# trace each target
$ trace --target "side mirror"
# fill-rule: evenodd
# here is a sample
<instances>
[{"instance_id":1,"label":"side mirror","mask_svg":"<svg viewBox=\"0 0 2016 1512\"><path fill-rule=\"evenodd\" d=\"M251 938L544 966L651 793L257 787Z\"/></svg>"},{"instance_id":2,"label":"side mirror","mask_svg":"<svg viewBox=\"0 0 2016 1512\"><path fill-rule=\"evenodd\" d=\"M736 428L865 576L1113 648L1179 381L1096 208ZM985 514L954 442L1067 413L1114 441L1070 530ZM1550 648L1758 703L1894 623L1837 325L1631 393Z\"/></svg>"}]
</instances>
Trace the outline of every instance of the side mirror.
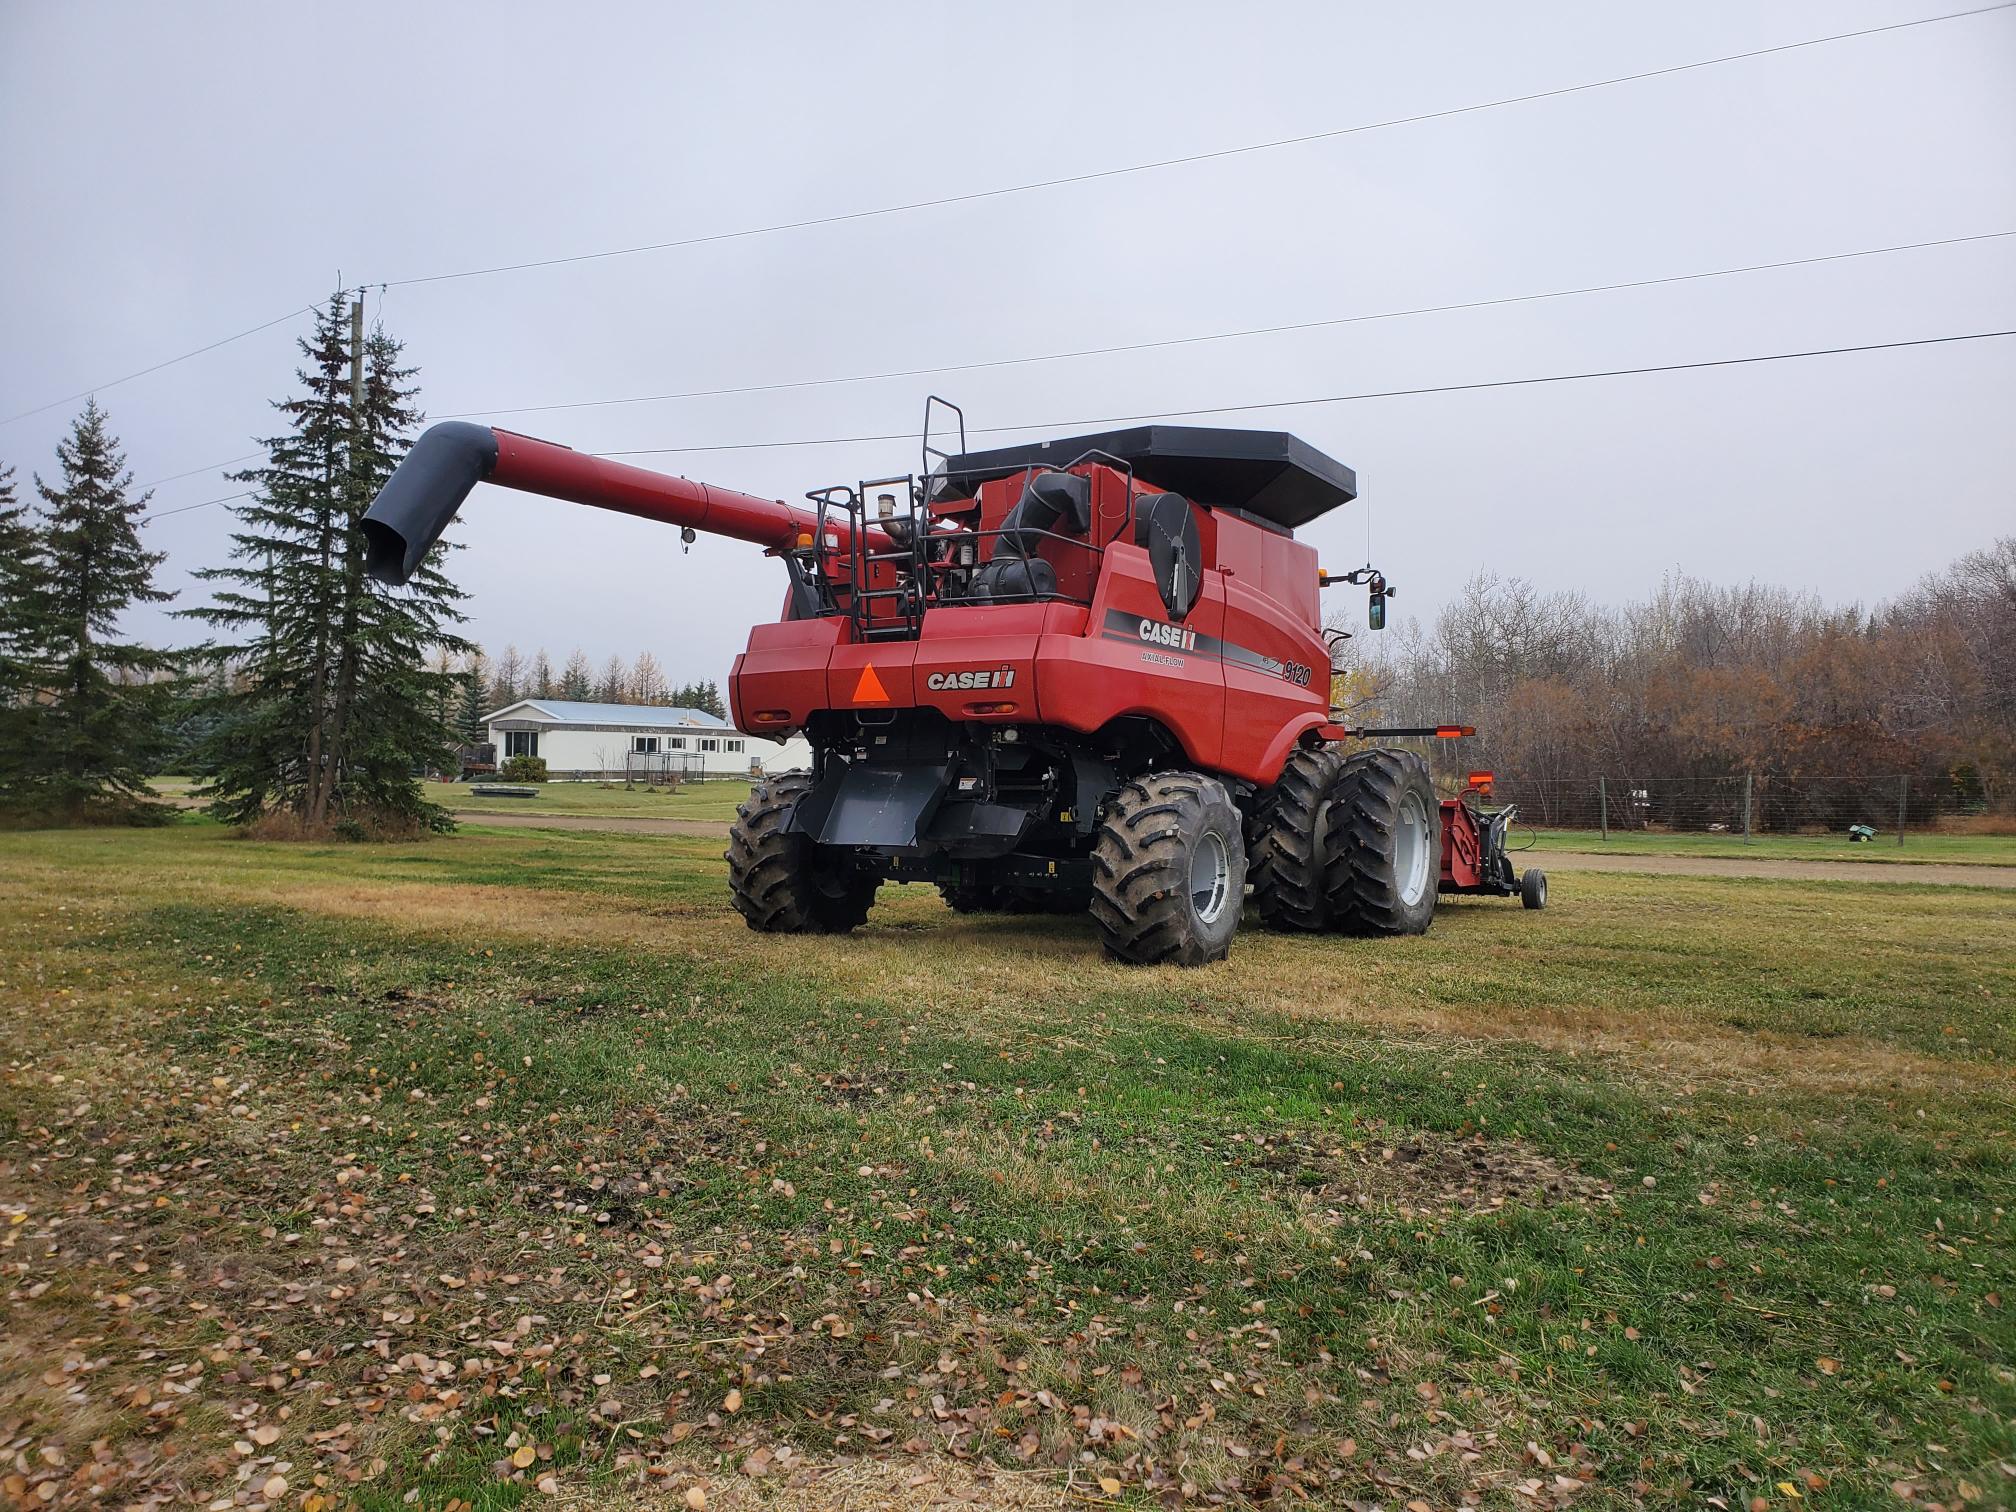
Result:
<instances>
[{"instance_id":1,"label":"side mirror","mask_svg":"<svg viewBox=\"0 0 2016 1512\"><path fill-rule=\"evenodd\" d=\"M1368 627L1375 631L1384 630L1386 623L1386 600L1393 594L1382 575L1371 578L1368 605Z\"/></svg>"}]
</instances>

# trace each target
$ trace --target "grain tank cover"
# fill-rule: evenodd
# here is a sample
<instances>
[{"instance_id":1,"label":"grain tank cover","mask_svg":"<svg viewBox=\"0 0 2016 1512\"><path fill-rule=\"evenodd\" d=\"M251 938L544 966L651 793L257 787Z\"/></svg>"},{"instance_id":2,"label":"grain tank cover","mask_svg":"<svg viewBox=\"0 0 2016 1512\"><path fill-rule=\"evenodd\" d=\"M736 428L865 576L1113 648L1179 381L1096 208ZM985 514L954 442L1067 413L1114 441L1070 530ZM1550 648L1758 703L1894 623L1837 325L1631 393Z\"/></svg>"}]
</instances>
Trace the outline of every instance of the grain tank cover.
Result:
<instances>
[{"instance_id":1,"label":"grain tank cover","mask_svg":"<svg viewBox=\"0 0 2016 1512\"><path fill-rule=\"evenodd\" d=\"M984 482L1035 466L1067 466L1088 452L1100 452L1130 464L1137 479L1158 489L1177 492L1204 504L1235 509L1274 525L1293 529L1357 497L1355 471L1288 433L1195 426L1146 425L1125 429L967 453L948 458L945 469L952 493L966 494Z\"/></svg>"}]
</instances>

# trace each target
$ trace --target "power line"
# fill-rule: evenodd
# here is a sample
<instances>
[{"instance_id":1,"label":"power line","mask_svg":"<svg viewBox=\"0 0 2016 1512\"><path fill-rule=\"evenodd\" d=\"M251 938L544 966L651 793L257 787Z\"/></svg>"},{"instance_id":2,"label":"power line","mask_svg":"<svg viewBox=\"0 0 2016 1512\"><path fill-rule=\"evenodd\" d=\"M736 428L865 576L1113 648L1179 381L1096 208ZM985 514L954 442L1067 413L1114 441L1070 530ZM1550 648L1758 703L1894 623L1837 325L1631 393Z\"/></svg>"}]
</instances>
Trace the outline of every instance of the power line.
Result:
<instances>
[{"instance_id":1,"label":"power line","mask_svg":"<svg viewBox=\"0 0 2016 1512\"><path fill-rule=\"evenodd\" d=\"M145 492L167 483L203 474L217 471L240 462L252 460L264 454L255 452L209 464L179 473L156 479L143 486L137 491Z\"/></svg>"},{"instance_id":2,"label":"power line","mask_svg":"<svg viewBox=\"0 0 2016 1512\"><path fill-rule=\"evenodd\" d=\"M2014 229L1747 265L1565 289L1223 331L990 360L807 379L581 401L439 413L437 419L516 415L814 388L995 369L1241 339L1433 314L1456 312L1683 283L1756 272L1793 268L2010 237Z\"/></svg>"},{"instance_id":3,"label":"power line","mask_svg":"<svg viewBox=\"0 0 2016 1512\"><path fill-rule=\"evenodd\" d=\"M283 315L142 369L0 419L1 427L60 406L90 397L100 392L151 374L271 328L304 314L312 314L314 307L310 306L289 311Z\"/></svg>"},{"instance_id":4,"label":"power line","mask_svg":"<svg viewBox=\"0 0 2016 1512\"><path fill-rule=\"evenodd\" d=\"M1498 389L1648 374L1710 369L1798 359L1901 349L2016 336L2016 328L1842 347L1627 368L1301 398L1231 405L1198 407L1104 417L973 427L974 434L991 434L1032 430L1064 431L1082 426L1119 424L1404 397ZM627 449L594 453L605 458L779 449L913 440L914 432L892 433L699 446ZM246 491L146 515L140 523L250 497L257 490Z\"/></svg>"},{"instance_id":5,"label":"power line","mask_svg":"<svg viewBox=\"0 0 2016 1512\"><path fill-rule=\"evenodd\" d=\"M762 236L787 231L838 225L1074 185L1262 152L1561 97L1843 41L1992 13L2016 7L2016 0L1781 44L1573 85L1411 115L1109 168L858 210L632 246L446 272L387 281L384 287L402 287L553 267Z\"/></svg>"},{"instance_id":6,"label":"power line","mask_svg":"<svg viewBox=\"0 0 2016 1512\"><path fill-rule=\"evenodd\" d=\"M387 289L592 261L904 214L920 210L1003 197L1284 148L1581 93L1812 47L2016 8L2016 0L2003 0L1996 4L1817 37L1568 86L1374 122L953 195L641 245L387 281L375 281L382 294ZM141 369L0 419L2 427L179 364L315 310L309 305Z\"/></svg>"},{"instance_id":7,"label":"power line","mask_svg":"<svg viewBox=\"0 0 2016 1512\"><path fill-rule=\"evenodd\" d=\"M1083 426L1122 424L1266 410L1307 407L1367 400L1499 389L1659 373L1700 370L2009 337L2016 334L2016 328L1880 343L1542 376L1395 389L1033 423L972 427L973 433L988 434L1032 430L1064 432ZM915 439L913 432L716 445L628 449L595 453L605 457L620 457L777 449Z\"/></svg>"},{"instance_id":8,"label":"power line","mask_svg":"<svg viewBox=\"0 0 2016 1512\"><path fill-rule=\"evenodd\" d=\"M239 492L218 498L164 510L152 511L137 522L144 525L159 519L217 505L252 496L257 490L244 490Z\"/></svg>"}]
</instances>

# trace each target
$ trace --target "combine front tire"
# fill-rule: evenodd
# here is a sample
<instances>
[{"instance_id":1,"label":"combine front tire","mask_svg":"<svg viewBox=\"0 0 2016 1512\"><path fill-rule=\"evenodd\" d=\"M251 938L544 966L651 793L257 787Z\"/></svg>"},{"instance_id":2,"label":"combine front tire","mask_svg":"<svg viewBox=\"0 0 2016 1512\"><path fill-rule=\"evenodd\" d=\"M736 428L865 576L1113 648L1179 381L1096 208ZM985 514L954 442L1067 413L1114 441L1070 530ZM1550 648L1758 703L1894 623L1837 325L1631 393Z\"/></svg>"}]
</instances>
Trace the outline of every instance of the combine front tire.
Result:
<instances>
[{"instance_id":1,"label":"combine front tire","mask_svg":"<svg viewBox=\"0 0 2016 1512\"><path fill-rule=\"evenodd\" d=\"M1343 933L1359 935L1400 935L1425 933L1433 918L1440 874L1441 808L1425 762L1412 752L1382 749L1360 753L1346 760L1337 789L1325 860L1325 888L1332 927Z\"/></svg>"},{"instance_id":2,"label":"combine front tire","mask_svg":"<svg viewBox=\"0 0 2016 1512\"><path fill-rule=\"evenodd\" d=\"M1261 808L1250 858L1250 872L1256 908L1265 924L1276 930L1314 932L1328 927L1329 909L1324 890L1325 855L1338 791L1345 767L1344 757L1329 748L1296 749Z\"/></svg>"},{"instance_id":3,"label":"combine front tire","mask_svg":"<svg viewBox=\"0 0 2016 1512\"><path fill-rule=\"evenodd\" d=\"M1105 810L1093 854L1094 885L1091 909L1108 955L1128 963L1197 966L1225 958L1239 922L1247 868L1240 813L1220 782L1192 771L1155 773L1124 785Z\"/></svg>"},{"instance_id":4,"label":"combine front tire","mask_svg":"<svg viewBox=\"0 0 2016 1512\"><path fill-rule=\"evenodd\" d=\"M783 933L847 933L864 923L881 880L852 866L844 857L787 828L796 805L813 787L811 774L793 771L756 785L731 828L727 857L733 903L753 930Z\"/></svg>"}]
</instances>

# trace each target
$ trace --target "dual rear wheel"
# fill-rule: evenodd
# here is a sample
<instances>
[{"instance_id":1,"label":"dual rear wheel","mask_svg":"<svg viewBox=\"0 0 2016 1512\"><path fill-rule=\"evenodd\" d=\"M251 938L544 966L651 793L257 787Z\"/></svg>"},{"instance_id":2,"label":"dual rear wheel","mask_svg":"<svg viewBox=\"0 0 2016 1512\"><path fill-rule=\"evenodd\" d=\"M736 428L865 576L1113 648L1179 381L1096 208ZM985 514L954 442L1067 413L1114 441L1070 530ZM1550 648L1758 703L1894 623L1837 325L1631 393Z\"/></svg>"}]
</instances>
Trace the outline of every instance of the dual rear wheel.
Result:
<instances>
[{"instance_id":1,"label":"dual rear wheel","mask_svg":"<svg viewBox=\"0 0 2016 1512\"><path fill-rule=\"evenodd\" d=\"M1421 934L1432 922L1440 876L1441 808L1423 759L1398 750L1373 750L1346 757L1323 747L1296 751L1252 822L1245 824L1223 784L1187 770L1158 773L1124 785L1107 807L1094 853L1093 913L1109 955L1133 963L1197 965L1225 958L1241 916L1245 883L1251 879L1257 911L1271 928L1371 936Z\"/></svg>"},{"instance_id":2,"label":"dual rear wheel","mask_svg":"<svg viewBox=\"0 0 2016 1512\"><path fill-rule=\"evenodd\" d=\"M1440 806L1425 762L1414 753L1380 748L1347 756L1321 747L1296 751L1264 807L1257 828L1254 870L1256 908L1270 927L1286 931L1329 931L1362 936L1420 934L1432 923L1441 868Z\"/></svg>"}]
</instances>

